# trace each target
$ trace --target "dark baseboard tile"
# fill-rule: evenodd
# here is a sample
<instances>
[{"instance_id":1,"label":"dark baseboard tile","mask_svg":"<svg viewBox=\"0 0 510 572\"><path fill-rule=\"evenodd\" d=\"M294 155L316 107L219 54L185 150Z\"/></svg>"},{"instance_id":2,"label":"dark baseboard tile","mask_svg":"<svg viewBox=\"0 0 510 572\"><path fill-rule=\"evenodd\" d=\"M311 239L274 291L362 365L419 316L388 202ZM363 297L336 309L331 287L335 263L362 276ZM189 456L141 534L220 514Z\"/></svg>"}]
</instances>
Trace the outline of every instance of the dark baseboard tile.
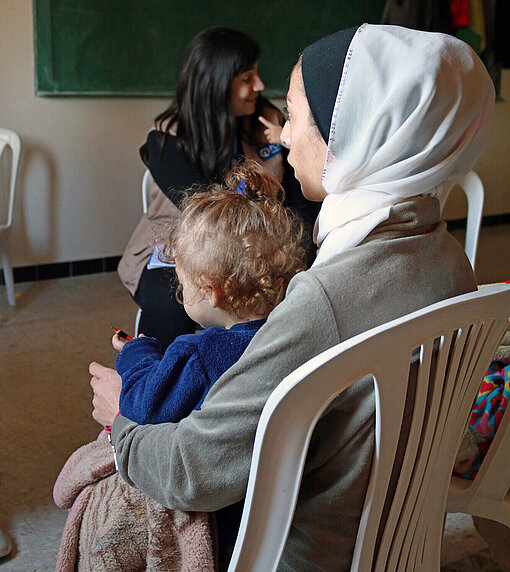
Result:
<instances>
[{"instance_id":1,"label":"dark baseboard tile","mask_svg":"<svg viewBox=\"0 0 510 572\"><path fill-rule=\"evenodd\" d=\"M13 268L14 282L26 282L43 280L81 275L116 271L121 256L58 263ZM0 273L0 285L4 285L3 273Z\"/></svg>"},{"instance_id":2,"label":"dark baseboard tile","mask_svg":"<svg viewBox=\"0 0 510 572\"><path fill-rule=\"evenodd\" d=\"M74 276L90 274L100 273L104 271L104 259L93 259L89 260L84 260L80 261L72 262L71 276Z\"/></svg>"},{"instance_id":3,"label":"dark baseboard tile","mask_svg":"<svg viewBox=\"0 0 510 572\"><path fill-rule=\"evenodd\" d=\"M482 227L494 226L506 224L510 224L510 213L504 213L506 214L491 215L487 215L482 217ZM448 230L465 229L467 224L467 218L462 218L460 219L446 220Z\"/></svg>"}]
</instances>

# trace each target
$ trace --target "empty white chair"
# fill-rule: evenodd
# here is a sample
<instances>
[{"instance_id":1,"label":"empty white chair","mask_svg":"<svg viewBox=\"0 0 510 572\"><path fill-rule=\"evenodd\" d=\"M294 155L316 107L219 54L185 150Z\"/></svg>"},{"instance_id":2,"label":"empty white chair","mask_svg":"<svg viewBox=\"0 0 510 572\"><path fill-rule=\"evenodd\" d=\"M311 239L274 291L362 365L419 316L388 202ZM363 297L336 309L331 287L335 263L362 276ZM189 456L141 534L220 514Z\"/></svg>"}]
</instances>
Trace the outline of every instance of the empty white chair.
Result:
<instances>
[{"instance_id":1,"label":"empty white chair","mask_svg":"<svg viewBox=\"0 0 510 572\"><path fill-rule=\"evenodd\" d=\"M11 306L15 306L15 295L13 273L9 253L9 243L8 241L10 229L12 225L13 210L15 193L21 146L20 138L16 133L8 129L0 128L0 159L7 147L10 147L12 154L10 168L7 201L7 209L6 213L0 213L0 250L4 279L6 285L8 302Z\"/></svg>"},{"instance_id":2,"label":"empty white chair","mask_svg":"<svg viewBox=\"0 0 510 572\"><path fill-rule=\"evenodd\" d=\"M458 181L453 185L450 188L442 198L441 201L442 207L446 203L447 197L456 184L462 189L466 196L467 200L467 223L464 249L473 269L475 268L475 263L477 247L481 224L484 199L484 188L481 179L474 171L470 171L464 178Z\"/></svg>"},{"instance_id":3,"label":"empty white chair","mask_svg":"<svg viewBox=\"0 0 510 572\"><path fill-rule=\"evenodd\" d=\"M239 532L228 572L269 572L276 569L285 545L295 508L308 447L313 430L321 414L337 395L363 376L371 374L374 378L376 411L375 422L376 441L369 485L357 537L351 571L439 571L441 542L446 499L454 462L473 402L486 369L508 323L510 311L510 285L505 285L478 291L440 302L354 337L326 351L307 362L284 379L273 392L263 409L257 429L245 503ZM396 459L397 446L403 427L403 419L412 356L419 356L414 405L402 465ZM398 483L385 520L380 522L394 464L399 472Z\"/></svg>"}]
</instances>

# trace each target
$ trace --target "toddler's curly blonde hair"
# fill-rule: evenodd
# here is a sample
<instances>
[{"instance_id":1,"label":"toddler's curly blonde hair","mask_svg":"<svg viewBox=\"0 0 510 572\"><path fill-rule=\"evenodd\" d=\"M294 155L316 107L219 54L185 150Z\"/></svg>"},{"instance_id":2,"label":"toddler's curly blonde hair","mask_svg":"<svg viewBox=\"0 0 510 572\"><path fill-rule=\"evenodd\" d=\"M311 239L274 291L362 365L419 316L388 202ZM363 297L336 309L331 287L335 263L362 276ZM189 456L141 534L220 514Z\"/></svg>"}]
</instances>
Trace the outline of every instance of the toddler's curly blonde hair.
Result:
<instances>
[{"instance_id":1,"label":"toddler's curly blonde hair","mask_svg":"<svg viewBox=\"0 0 510 572\"><path fill-rule=\"evenodd\" d=\"M256 162L247 161L228 172L223 184L214 183L187 196L181 204L182 214L169 229L163 252L166 260L174 260L199 291L205 292L211 284L221 289L222 294L219 306L241 319L248 315L266 316L284 297L289 280L298 272L306 268L305 250L302 245L303 231L301 221L287 208L283 206L284 191L279 182Z\"/></svg>"}]
</instances>

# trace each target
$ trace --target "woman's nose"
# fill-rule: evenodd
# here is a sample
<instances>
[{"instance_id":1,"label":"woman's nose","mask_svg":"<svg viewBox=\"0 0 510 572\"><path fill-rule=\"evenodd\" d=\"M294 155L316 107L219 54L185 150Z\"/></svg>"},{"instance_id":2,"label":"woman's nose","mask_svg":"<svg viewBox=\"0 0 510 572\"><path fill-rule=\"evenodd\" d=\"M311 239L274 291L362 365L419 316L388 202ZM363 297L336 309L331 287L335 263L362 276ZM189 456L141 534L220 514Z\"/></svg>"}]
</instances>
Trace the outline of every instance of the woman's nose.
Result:
<instances>
[{"instance_id":1,"label":"woman's nose","mask_svg":"<svg viewBox=\"0 0 510 572\"><path fill-rule=\"evenodd\" d=\"M290 147L290 132L289 123L290 122L286 121L280 136L281 142L288 147Z\"/></svg>"},{"instance_id":2,"label":"woman's nose","mask_svg":"<svg viewBox=\"0 0 510 572\"><path fill-rule=\"evenodd\" d=\"M257 75L254 82L253 89L258 92L263 90L265 86L260 77Z\"/></svg>"}]
</instances>

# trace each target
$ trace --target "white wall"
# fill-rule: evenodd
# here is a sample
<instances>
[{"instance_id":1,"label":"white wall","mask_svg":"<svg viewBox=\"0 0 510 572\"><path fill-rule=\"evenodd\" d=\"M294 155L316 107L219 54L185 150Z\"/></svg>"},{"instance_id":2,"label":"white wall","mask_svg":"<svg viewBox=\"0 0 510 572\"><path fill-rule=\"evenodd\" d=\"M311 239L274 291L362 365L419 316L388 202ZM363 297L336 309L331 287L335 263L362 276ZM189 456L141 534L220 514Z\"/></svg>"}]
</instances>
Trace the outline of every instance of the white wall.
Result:
<instances>
[{"instance_id":1,"label":"white wall","mask_svg":"<svg viewBox=\"0 0 510 572\"><path fill-rule=\"evenodd\" d=\"M495 104L492 122L490 139L474 169L480 176L484 185L485 191L484 215L492 215L510 213L510 69L502 70L501 97ZM466 201L462 192L458 189L453 190L445 207L444 216L447 220L461 218L466 216Z\"/></svg>"},{"instance_id":2,"label":"white wall","mask_svg":"<svg viewBox=\"0 0 510 572\"><path fill-rule=\"evenodd\" d=\"M34 96L34 64L32 2L28 0L0 0L0 18L2 33L0 37L0 125L16 131L22 139L22 158L18 182L15 220L11 237L13 265L20 266L120 255L141 213L141 180L144 168L137 154L155 115L167 105L166 100L134 98L44 98Z\"/></svg>"},{"instance_id":3,"label":"white wall","mask_svg":"<svg viewBox=\"0 0 510 572\"><path fill-rule=\"evenodd\" d=\"M2 31L0 37L0 126L15 130L21 136L23 147L12 241L13 266L22 266L120 255L141 213L140 187L143 166L138 156L138 150L153 119L167 104L166 100L134 98L44 98L34 96L34 71L32 4L31 0L0 0L0 19ZM497 103L492 138L477 167L488 191L484 214L510 213L510 147L510 69L503 75L503 101ZM451 219L466 216L463 197L454 193L447 206L446 216Z\"/></svg>"}]
</instances>

